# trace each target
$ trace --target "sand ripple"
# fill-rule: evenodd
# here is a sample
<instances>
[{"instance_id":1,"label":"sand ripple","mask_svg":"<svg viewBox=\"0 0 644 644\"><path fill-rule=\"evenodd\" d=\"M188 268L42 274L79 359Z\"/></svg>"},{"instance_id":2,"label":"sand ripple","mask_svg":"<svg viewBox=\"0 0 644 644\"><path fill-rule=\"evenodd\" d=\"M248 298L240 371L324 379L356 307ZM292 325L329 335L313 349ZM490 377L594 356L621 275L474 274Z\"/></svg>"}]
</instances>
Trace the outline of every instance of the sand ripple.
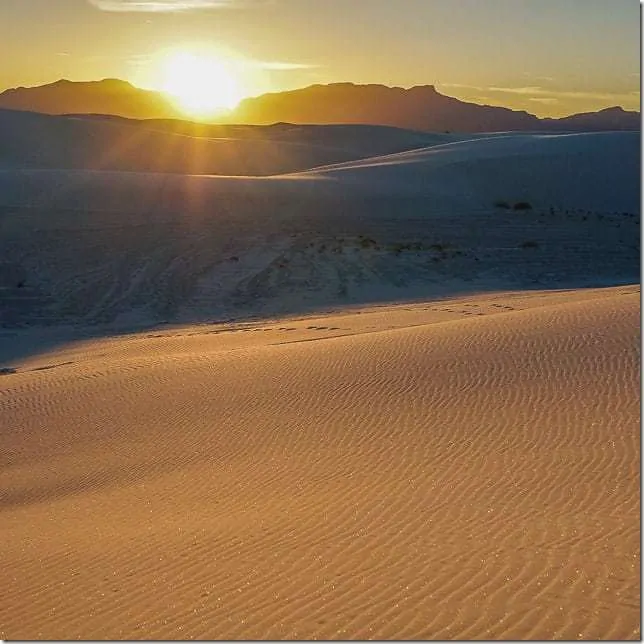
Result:
<instances>
[{"instance_id":1,"label":"sand ripple","mask_svg":"<svg viewBox=\"0 0 644 644\"><path fill-rule=\"evenodd\" d=\"M0 635L4 638L411 639L639 639L639 294L610 289L599 299L563 293L555 304L482 316L387 328L305 342L291 342L286 331L271 330L233 346L222 336L204 336L182 350L150 351L140 344L102 358L89 352L84 360L45 370L12 372L0 381L0 417L3 429L1 483L4 589L0 610ZM391 320L400 320L412 313L391 310Z\"/></svg>"}]
</instances>

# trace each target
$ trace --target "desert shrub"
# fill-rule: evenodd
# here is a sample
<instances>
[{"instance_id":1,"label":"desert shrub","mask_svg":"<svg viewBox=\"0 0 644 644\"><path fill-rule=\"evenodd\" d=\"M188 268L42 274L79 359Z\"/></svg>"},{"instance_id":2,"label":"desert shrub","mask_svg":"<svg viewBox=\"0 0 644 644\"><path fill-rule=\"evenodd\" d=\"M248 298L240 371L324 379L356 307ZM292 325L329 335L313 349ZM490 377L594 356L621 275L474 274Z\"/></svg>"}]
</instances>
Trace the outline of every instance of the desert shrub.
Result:
<instances>
[{"instance_id":1,"label":"desert shrub","mask_svg":"<svg viewBox=\"0 0 644 644\"><path fill-rule=\"evenodd\" d=\"M532 210L532 206L529 202L521 201L522 202L517 202L513 205L513 209L516 210Z\"/></svg>"},{"instance_id":2,"label":"desert shrub","mask_svg":"<svg viewBox=\"0 0 644 644\"><path fill-rule=\"evenodd\" d=\"M510 208L510 204L506 201L500 200L498 200L494 202L494 207L499 208L508 209Z\"/></svg>"},{"instance_id":3,"label":"desert shrub","mask_svg":"<svg viewBox=\"0 0 644 644\"><path fill-rule=\"evenodd\" d=\"M449 243L436 243L430 245L428 249L443 253L452 248L452 245Z\"/></svg>"},{"instance_id":4,"label":"desert shrub","mask_svg":"<svg viewBox=\"0 0 644 644\"><path fill-rule=\"evenodd\" d=\"M396 243L391 246L391 250L397 255L404 251L422 251L427 250L428 247L425 246L423 242L418 241L416 242ZM435 244L434 246L429 246L429 249L442 250L443 247L437 248Z\"/></svg>"},{"instance_id":5,"label":"desert shrub","mask_svg":"<svg viewBox=\"0 0 644 644\"><path fill-rule=\"evenodd\" d=\"M537 242L532 240L522 242L518 247L526 249L530 248L538 248L538 244Z\"/></svg>"},{"instance_id":6,"label":"desert shrub","mask_svg":"<svg viewBox=\"0 0 644 644\"><path fill-rule=\"evenodd\" d=\"M376 241L370 238L362 238L359 243L362 248L367 248L378 245Z\"/></svg>"}]
</instances>

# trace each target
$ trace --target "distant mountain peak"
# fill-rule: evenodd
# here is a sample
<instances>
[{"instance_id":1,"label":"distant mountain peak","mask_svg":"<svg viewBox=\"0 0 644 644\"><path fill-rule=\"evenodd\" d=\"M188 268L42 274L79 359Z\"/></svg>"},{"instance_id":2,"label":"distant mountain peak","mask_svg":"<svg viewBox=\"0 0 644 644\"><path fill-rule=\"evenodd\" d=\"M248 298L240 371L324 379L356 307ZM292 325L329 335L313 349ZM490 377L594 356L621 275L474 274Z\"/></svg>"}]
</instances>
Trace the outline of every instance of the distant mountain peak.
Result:
<instances>
[{"instance_id":1,"label":"distant mountain peak","mask_svg":"<svg viewBox=\"0 0 644 644\"><path fill-rule=\"evenodd\" d=\"M301 124L359 124L392 127L429 132L491 132L524 130L553 131L640 130L640 112L628 111L618 106L562 118L540 118L523 110L471 103L442 94L433 84L418 85L407 88L371 83L338 82L329 84L317 84L282 92L276 92L244 99L233 113L217 122L263 125L278 123ZM163 94L135 87L130 82L114 78L80 82L64 79L38 87L10 89L0 94L0 107L53 114L101 114L141 119L185 119Z\"/></svg>"},{"instance_id":2,"label":"distant mountain peak","mask_svg":"<svg viewBox=\"0 0 644 644\"><path fill-rule=\"evenodd\" d=\"M138 88L127 81L115 78L108 78L90 81L71 81L64 78L48 84L36 87L24 87L13 89L0 93L0 107L53 114L102 114L132 118L177 118L182 116L161 93Z\"/></svg>"},{"instance_id":3,"label":"distant mountain peak","mask_svg":"<svg viewBox=\"0 0 644 644\"><path fill-rule=\"evenodd\" d=\"M136 88L133 84L127 81L121 79L113 78L105 78L101 80L95 82L100 85L107 86L122 88Z\"/></svg>"}]
</instances>

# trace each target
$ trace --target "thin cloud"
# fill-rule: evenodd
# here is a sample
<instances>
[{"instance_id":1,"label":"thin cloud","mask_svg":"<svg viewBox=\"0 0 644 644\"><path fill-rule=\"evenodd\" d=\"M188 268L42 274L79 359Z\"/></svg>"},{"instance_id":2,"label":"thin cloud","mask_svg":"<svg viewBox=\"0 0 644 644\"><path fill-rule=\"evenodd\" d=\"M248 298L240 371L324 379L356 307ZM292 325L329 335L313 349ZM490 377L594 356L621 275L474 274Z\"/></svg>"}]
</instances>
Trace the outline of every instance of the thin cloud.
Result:
<instances>
[{"instance_id":1,"label":"thin cloud","mask_svg":"<svg viewBox=\"0 0 644 644\"><path fill-rule=\"evenodd\" d=\"M103 11L110 12L136 12L159 13L174 13L210 9L237 8L265 3L267 0L89 0L90 4Z\"/></svg>"},{"instance_id":2,"label":"thin cloud","mask_svg":"<svg viewBox=\"0 0 644 644\"><path fill-rule=\"evenodd\" d=\"M627 99L639 95L639 92L633 91L626 93L595 92L573 91L561 91L554 89L546 89L539 87L519 87L515 88L491 87L487 90L494 92L518 94L534 97L566 98L575 99L606 100Z\"/></svg>"},{"instance_id":3,"label":"thin cloud","mask_svg":"<svg viewBox=\"0 0 644 644\"><path fill-rule=\"evenodd\" d=\"M453 83L438 83L442 87L456 88L463 89L471 89L479 91L483 91L487 88L465 84Z\"/></svg>"},{"instance_id":4,"label":"thin cloud","mask_svg":"<svg viewBox=\"0 0 644 644\"><path fill-rule=\"evenodd\" d=\"M543 93L545 91L541 87L530 86L526 87L518 87L514 88L502 87L489 87L487 91L497 92L510 93L530 95ZM548 91L547 93L552 93L552 91Z\"/></svg>"},{"instance_id":5,"label":"thin cloud","mask_svg":"<svg viewBox=\"0 0 644 644\"><path fill-rule=\"evenodd\" d=\"M310 69L321 67L318 65L312 64L298 63L275 61L257 61L252 64L252 66L262 69L274 71L286 71Z\"/></svg>"},{"instance_id":6,"label":"thin cloud","mask_svg":"<svg viewBox=\"0 0 644 644\"><path fill-rule=\"evenodd\" d=\"M445 87L476 90L478 92L487 92L507 94L516 94L524 96L531 100L538 100L543 99L541 102L548 100L558 100L563 98L574 99L607 100L618 100L631 99L640 95L640 91L631 91L627 93L594 92L558 90L553 88L549 89L538 86L512 87L483 87L464 84L452 83L443 83L442 86Z\"/></svg>"},{"instance_id":7,"label":"thin cloud","mask_svg":"<svg viewBox=\"0 0 644 644\"><path fill-rule=\"evenodd\" d=\"M593 92L583 91L548 89L538 86L512 87L484 87L454 83L443 83L442 87L449 88L472 90L476 92L477 96L470 96L470 100L475 100L485 102L491 101L496 103L509 100L511 95L517 96L532 103L539 103L545 105L553 105L571 100L584 101L609 102L613 104L629 105L640 98L640 90L625 92Z\"/></svg>"},{"instance_id":8,"label":"thin cloud","mask_svg":"<svg viewBox=\"0 0 644 644\"><path fill-rule=\"evenodd\" d=\"M549 97L532 97L528 99L530 100L530 101L548 105L549 104L555 104L559 102L559 98Z\"/></svg>"}]
</instances>

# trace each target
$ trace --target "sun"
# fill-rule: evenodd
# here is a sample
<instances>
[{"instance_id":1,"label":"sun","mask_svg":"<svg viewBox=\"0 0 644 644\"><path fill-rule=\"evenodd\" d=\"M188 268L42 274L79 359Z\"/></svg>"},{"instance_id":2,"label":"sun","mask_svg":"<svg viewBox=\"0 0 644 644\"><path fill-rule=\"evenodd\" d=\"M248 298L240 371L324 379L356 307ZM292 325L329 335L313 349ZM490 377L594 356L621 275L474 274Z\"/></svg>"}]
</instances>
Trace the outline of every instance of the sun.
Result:
<instances>
[{"instance_id":1,"label":"sun","mask_svg":"<svg viewBox=\"0 0 644 644\"><path fill-rule=\"evenodd\" d=\"M160 89L172 97L182 110L193 117L202 118L234 109L243 97L232 61L228 61L215 55L186 51L177 51L165 55L161 62L160 77Z\"/></svg>"}]
</instances>

